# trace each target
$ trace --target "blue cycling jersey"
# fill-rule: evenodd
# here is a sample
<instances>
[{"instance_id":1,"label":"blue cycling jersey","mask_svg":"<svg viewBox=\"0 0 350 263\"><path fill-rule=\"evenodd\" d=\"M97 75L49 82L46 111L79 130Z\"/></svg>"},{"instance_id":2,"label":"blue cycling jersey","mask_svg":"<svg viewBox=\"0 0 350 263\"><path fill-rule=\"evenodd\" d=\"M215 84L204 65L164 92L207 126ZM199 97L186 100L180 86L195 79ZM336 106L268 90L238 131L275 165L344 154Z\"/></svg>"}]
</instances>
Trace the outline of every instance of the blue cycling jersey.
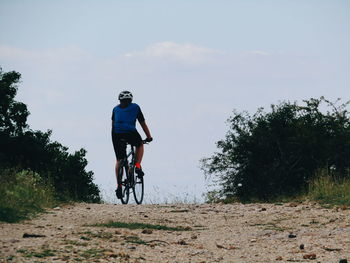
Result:
<instances>
[{"instance_id":1,"label":"blue cycling jersey","mask_svg":"<svg viewBox=\"0 0 350 263\"><path fill-rule=\"evenodd\" d=\"M113 127L113 132L116 133L126 133L136 131L136 120L140 120L138 121L141 122L145 120L141 110L139 106L135 103L130 103L127 107L123 108L119 105L115 107L114 107L112 115Z\"/></svg>"}]
</instances>

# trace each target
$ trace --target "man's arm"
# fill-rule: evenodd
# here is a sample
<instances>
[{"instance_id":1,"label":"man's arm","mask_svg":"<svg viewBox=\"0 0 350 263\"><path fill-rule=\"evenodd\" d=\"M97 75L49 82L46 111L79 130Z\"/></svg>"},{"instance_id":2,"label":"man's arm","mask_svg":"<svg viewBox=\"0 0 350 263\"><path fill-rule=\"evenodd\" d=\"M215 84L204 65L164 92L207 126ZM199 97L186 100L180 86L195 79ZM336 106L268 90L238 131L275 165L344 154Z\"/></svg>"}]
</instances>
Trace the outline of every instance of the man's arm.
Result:
<instances>
[{"instance_id":1,"label":"man's arm","mask_svg":"<svg viewBox=\"0 0 350 263\"><path fill-rule=\"evenodd\" d=\"M142 122L139 122L141 127L142 127L143 130L147 137L147 139L152 139L152 137L149 129L145 121L140 121Z\"/></svg>"}]
</instances>

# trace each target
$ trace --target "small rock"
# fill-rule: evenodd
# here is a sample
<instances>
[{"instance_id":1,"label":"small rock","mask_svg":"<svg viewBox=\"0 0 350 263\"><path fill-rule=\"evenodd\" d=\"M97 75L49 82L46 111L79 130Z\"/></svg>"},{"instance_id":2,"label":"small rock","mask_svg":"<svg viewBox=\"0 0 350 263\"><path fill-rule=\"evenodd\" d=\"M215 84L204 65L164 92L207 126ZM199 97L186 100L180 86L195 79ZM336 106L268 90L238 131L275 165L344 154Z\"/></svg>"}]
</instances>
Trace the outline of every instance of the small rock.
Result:
<instances>
[{"instance_id":1,"label":"small rock","mask_svg":"<svg viewBox=\"0 0 350 263\"><path fill-rule=\"evenodd\" d=\"M103 255L109 256L107 257L117 258L119 255L108 251L103 253L105 254Z\"/></svg>"},{"instance_id":2,"label":"small rock","mask_svg":"<svg viewBox=\"0 0 350 263\"><path fill-rule=\"evenodd\" d=\"M150 229L145 229L141 232L144 234L151 234L154 232Z\"/></svg>"},{"instance_id":3,"label":"small rock","mask_svg":"<svg viewBox=\"0 0 350 263\"><path fill-rule=\"evenodd\" d=\"M54 207L56 208L53 208L53 210L60 210L62 208L58 207Z\"/></svg>"},{"instance_id":4,"label":"small rock","mask_svg":"<svg viewBox=\"0 0 350 263\"><path fill-rule=\"evenodd\" d=\"M36 234L32 234L24 233L23 236L23 238L32 238L47 237L44 235Z\"/></svg>"},{"instance_id":5,"label":"small rock","mask_svg":"<svg viewBox=\"0 0 350 263\"><path fill-rule=\"evenodd\" d=\"M255 239L251 239L250 242L257 242L257 240Z\"/></svg>"},{"instance_id":6,"label":"small rock","mask_svg":"<svg viewBox=\"0 0 350 263\"><path fill-rule=\"evenodd\" d=\"M148 215L144 215L145 218L148 218Z\"/></svg>"},{"instance_id":7,"label":"small rock","mask_svg":"<svg viewBox=\"0 0 350 263\"><path fill-rule=\"evenodd\" d=\"M288 238L295 238L298 237L294 234L290 234L289 233Z\"/></svg>"},{"instance_id":8,"label":"small rock","mask_svg":"<svg viewBox=\"0 0 350 263\"><path fill-rule=\"evenodd\" d=\"M325 249L327 251L341 251L341 249L339 248L332 248L324 246L323 249Z\"/></svg>"},{"instance_id":9,"label":"small rock","mask_svg":"<svg viewBox=\"0 0 350 263\"><path fill-rule=\"evenodd\" d=\"M280 256L275 259L277 260L283 260L282 256Z\"/></svg>"},{"instance_id":10,"label":"small rock","mask_svg":"<svg viewBox=\"0 0 350 263\"><path fill-rule=\"evenodd\" d=\"M127 249L132 250L136 250L136 247L134 246L129 246L131 247L127 247Z\"/></svg>"},{"instance_id":11,"label":"small rock","mask_svg":"<svg viewBox=\"0 0 350 263\"><path fill-rule=\"evenodd\" d=\"M179 245L188 245L186 241L182 240L181 240L177 242Z\"/></svg>"},{"instance_id":12,"label":"small rock","mask_svg":"<svg viewBox=\"0 0 350 263\"><path fill-rule=\"evenodd\" d=\"M302 244L298 247L302 250L305 248L304 244Z\"/></svg>"},{"instance_id":13,"label":"small rock","mask_svg":"<svg viewBox=\"0 0 350 263\"><path fill-rule=\"evenodd\" d=\"M92 208L88 207L85 209L89 210Z\"/></svg>"},{"instance_id":14,"label":"small rock","mask_svg":"<svg viewBox=\"0 0 350 263\"><path fill-rule=\"evenodd\" d=\"M197 235L193 234L191 237L191 239L194 239L192 240L197 239Z\"/></svg>"},{"instance_id":15,"label":"small rock","mask_svg":"<svg viewBox=\"0 0 350 263\"><path fill-rule=\"evenodd\" d=\"M261 208L260 213L262 211L266 211L267 209L265 208Z\"/></svg>"},{"instance_id":16,"label":"small rock","mask_svg":"<svg viewBox=\"0 0 350 263\"><path fill-rule=\"evenodd\" d=\"M231 245L226 249L233 250L238 248L238 247Z\"/></svg>"},{"instance_id":17,"label":"small rock","mask_svg":"<svg viewBox=\"0 0 350 263\"><path fill-rule=\"evenodd\" d=\"M348 263L347 259L340 259L339 263Z\"/></svg>"},{"instance_id":18,"label":"small rock","mask_svg":"<svg viewBox=\"0 0 350 263\"><path fill-rule=\"evenodd\" d=\"M216 244L217 248L225 249L227 248L219 244Z\"/></svg>"},{"instance_id":19,"label":"small rock","mask_svg":"<svg viewBox=\"0 0 350 263\"><path fill-rule=\"evenodd\" d=\"M309 259L312 260L316 259L316 254L312 253L310 254L306 254L302 257L305 259Z\"/></svg>"},{"instance_id":20,"label":"small rock","mask_svg":"<svg viewBox=\"0 0 350 263\"><path fill-rule=\"evenodd\" d=\"M116 235L120 235L122 233L120 231L116 230L115 233Z\"/></svg>"}]
</instances>

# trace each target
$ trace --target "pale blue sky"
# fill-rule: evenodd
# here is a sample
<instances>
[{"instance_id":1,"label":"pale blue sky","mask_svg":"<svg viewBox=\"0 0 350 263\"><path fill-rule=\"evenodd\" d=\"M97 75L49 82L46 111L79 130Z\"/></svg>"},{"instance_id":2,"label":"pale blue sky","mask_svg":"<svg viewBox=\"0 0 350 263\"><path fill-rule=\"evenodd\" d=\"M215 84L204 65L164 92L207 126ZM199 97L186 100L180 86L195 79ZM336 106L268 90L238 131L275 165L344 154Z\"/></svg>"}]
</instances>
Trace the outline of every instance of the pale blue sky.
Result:
<instances>
[{"instance_id":1,"label":"pale blue sky","mask_svg":"<svg viewBox=\"0 0 350 263\"><path fill-rule=\"evenodd\" d=\"M95 54L104 55L118 54L142 48L153 43L168 40L176 42L190 42L218 49L233 51L261 49L290 51L301 50L309 52L325 51L330 47L344 47L349 46L349 21L350 3L346 1L298 0L283 1L278 0L272 1L225 1L221 0L201 1L98 1L41 1L37 0L25 1L12 0L7 1L1 0L0 19L2 26L1 42L18 47L23 47L35 49L71 45L77 45ZM337 48L332 51L337 52Z\"/></svg>"},{"instance_id":2,"label":"pale blue sky","mask_svg":"<svg viewBox=\"0 0 350 263\"><path fill-rule=\"evenodd\" d=\"M23 75L18 98L27 104L32 114L29 119L32 129L53 129L53 138L70 147L71 151L84 147L88 150L89 169L95 172L96 181L110 197L114 183L113 173L114 157L109 135L111 111L121 90L128 89L134 92L135 102L141 105L155 140L146 150L144 168L148 172L146 191L150 194L155 187L161 199L169 194L183 196L186 191L199 197L206 187L203 174L199 169L199 159L215 151L215 142L223 137L227 129L225 122L234 108L240 111L247 110L252 113L259 107L268 106L281 100L299 100L323 96L332 100L339 97L348 100L350 93L350 51L350 1L321 0L231 1L218 0L138 1L78 1L0 0L0 63L4 71L17 70ZM150 201L155 200L153 196L147 196Z\"/></svg>"}]
</instances>

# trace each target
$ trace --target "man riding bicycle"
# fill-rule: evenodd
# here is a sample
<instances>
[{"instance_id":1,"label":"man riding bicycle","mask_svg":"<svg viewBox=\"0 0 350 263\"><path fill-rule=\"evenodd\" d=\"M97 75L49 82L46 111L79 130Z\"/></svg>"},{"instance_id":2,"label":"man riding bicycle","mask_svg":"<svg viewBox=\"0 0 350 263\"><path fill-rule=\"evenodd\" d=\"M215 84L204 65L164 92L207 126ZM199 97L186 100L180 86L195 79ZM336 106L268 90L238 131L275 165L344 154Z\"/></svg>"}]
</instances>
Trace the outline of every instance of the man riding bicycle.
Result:
<instances>
[{"instance_id":1,"label":"man riding bicycle","mask_svg":"<svg viewBox=\"0 0 350 263\"><path fill-rule=\"evenodd\" d=\"M112 140L117 160L115 170L117 181L116 195L119 200L122 196L122 184L121 179L118 175L119 168L121 164L121 160L126 157L126 149L127 143L136 147L135 166L135 171L138 176L143 176L144 174L141 167L141 163L144 151L144 148L142 139L136 128L136 120L138 120L146 136L146 142L150 142L153 140L140 107L136 103L132 103L133 97L132 93L128 91L122 91L118 97L120 104L113 108L112 119Z\"/></svg>"}]
</instances>

